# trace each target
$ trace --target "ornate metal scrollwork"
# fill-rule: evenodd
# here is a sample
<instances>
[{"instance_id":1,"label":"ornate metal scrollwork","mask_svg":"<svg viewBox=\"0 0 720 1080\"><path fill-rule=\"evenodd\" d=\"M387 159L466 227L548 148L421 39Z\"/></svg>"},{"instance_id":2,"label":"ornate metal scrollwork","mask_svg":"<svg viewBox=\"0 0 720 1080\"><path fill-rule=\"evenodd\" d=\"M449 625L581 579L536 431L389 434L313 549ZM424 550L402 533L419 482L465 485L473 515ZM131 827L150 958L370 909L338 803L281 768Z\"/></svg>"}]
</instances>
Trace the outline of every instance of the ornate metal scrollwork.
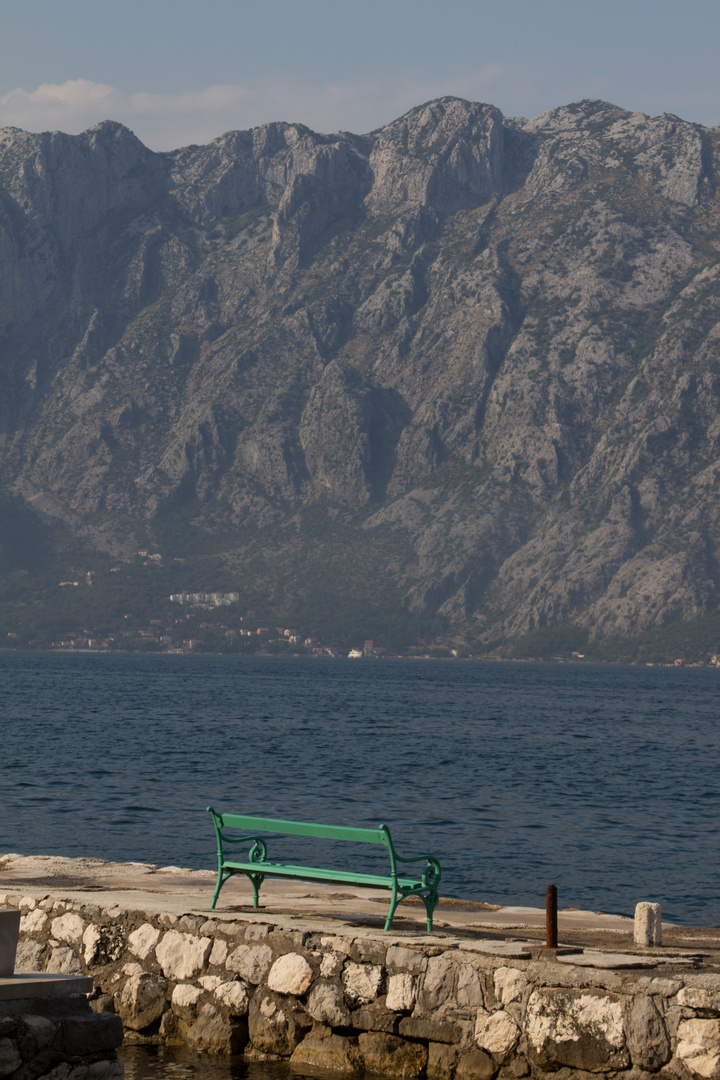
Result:
<instances>
[{"instance_id":1,"label":"ornate metal scrollwork","mask_svg":"<svg viewBox=\"0 0 720 1080\"><path fill-rule=\"evenodd\" d=\"M263 839L256 837L254 840L253 845L249 853L249 861L254 862L262 862L266 861L267 855L267 850L266 845Z\"/></svg>"},{"instance_id":2,"label":"ornate metal scrollwork","mask_svg":"<svg viewBox=\"0 0 720 1080\"><path fill-rule=\"evenodd\" d=\"M423 887L435 889L440 882L441 874L441 868L439 862L434 858L428 855L426 868L422 876L422 883Z\"/></svg>"}]
</instances>

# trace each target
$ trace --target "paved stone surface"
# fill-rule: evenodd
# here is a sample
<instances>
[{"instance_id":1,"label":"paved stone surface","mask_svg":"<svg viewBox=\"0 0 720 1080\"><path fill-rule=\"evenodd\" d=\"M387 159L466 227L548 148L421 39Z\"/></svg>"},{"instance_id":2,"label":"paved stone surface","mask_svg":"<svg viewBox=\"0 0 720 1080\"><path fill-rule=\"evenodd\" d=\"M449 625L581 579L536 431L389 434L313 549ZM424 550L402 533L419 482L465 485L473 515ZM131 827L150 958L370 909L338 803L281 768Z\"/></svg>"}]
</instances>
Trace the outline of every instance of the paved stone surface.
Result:
<instances>
[{"instance_id":1,"label":"paved stone surface","mask_svg":"<svg viewBox=\"0 0 720 1080\"><path fill-rule=\"evenodd\" d=\"M435 933L425 932L423 905L402 904L391 932L382 933L388 897L374 890L343 888L304 883L267 880L263 885L262 908L253 911L250 888L240 876L229 881L223 889L220 911L208 912L216 874L211 870L160 870L151 864L106 862L100 859L73 859L54 856L0 855L0 905L8 895L17 907L44 924L44 897L62 895L68 904L93 902L121 917L124 911L143 911L149 920L161 914L200 917L217 925L246 923L245 941L255 932L260 942L269 925L288 931L346 933L356 940L381 938L386 946L404 949L414 945L457 946L511 959L525 959L544 942L545 908L494 905L478 901L442 899L436 911ZM621 954L633 950L633 917L588 911L562 910L558 913L560 944ZM696 955L688 960L696 968L704 955L720 963L720 928L678 928L666 922L662 927L665 957L685 947ZM137 938L136 955L148 954L157 944L157 931L150 930ZM236 971L237 961L231 963L229 955L227 969ZM403 963L393 964L394 970L403 970Z\"/></svg>"},{"instance_id":2,"label":"paved stone surface","mask_svg":"<svg viewBox=\"0 0 720 1080\"><path fill-rule=\"evenodd\" d=\"M514 943L501 941L487 941L485 942L475 942L469 948L474 951L489 955L502 956L512 959L530 959L531 953L527 946L519 945ZM467 944L463 942L463 948L468 948Z\"/></svg>"},{"instance_id":3,"label":"paved stone surface","mask_svg":"<svg viewBox=\"0 0 720 1080\"><path fill-rule=\"evenodd\" d=\"M628 968L655 967L661 962L661 958L627 954L586 951L582 953L573 953L566 956L560 955L557 958L558 963L582 967L589 967L610 969L617 968Z\"/></svg>"}]
</instances>

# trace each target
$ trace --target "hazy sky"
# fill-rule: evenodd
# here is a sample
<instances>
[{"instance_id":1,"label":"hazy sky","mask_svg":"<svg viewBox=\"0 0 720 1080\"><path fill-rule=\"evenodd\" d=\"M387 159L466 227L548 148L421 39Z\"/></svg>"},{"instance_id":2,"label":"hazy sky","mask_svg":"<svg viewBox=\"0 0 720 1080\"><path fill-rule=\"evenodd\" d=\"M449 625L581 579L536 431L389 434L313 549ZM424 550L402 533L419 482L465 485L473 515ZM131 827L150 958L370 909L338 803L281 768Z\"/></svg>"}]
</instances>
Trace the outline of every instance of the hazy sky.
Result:
<instances>
[{"instance_id":1,"label":"hazy sky","mask_svg":"<svg viewBox=\"0 0 720 1080\"><path fill-rule=\"evenodd\" d=\"M603 98L628 109L650 113L670 112L705 125L720 123L720 0L443 0L121 0L0 0L0 123L34 131L58 129L76 133L107 117L124 122L153 149L167 149L193 142L205 142L229 129L249 127L272 120L300 121L319 131L369 131L432 97L450 94L493 103L507 115L533 116L551 107L588 97Z\"/></svg>"}]
</instances>

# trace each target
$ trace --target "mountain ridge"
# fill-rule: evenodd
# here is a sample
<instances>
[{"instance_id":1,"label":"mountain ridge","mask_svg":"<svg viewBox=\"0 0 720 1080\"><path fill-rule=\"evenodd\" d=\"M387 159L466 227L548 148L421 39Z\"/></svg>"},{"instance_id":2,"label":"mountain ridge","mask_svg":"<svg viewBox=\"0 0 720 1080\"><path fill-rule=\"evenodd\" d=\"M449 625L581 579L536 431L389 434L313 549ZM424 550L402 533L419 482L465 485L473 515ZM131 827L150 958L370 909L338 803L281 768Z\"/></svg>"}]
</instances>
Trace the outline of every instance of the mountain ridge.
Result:
<instances>
[{"instance_id":1,"label":"mountain ridge","mask_svg":"<svg viewBox=\"0 0 720 1080\"><path fill-rule=\"evenodd\" d=\"M576 625L594 637L627 636L715 613L720 592L718 529L720 269L719 132L666 115L652 118L597 101L574 102L529 120L505 119L494 106L447 97L418 107L370 135L319 135L300 125L277 123L221 136L207 145L158 154L109 120L78 136L0 131L0 483L98 546L129 556L142 529L158 530L175 515L218 540L217 555L229 569L263 583L279 605L323 589L380 597L390 588L408 611L444 617L458 637L490 643L550 626Z\"/></svg>"}]
</instances>

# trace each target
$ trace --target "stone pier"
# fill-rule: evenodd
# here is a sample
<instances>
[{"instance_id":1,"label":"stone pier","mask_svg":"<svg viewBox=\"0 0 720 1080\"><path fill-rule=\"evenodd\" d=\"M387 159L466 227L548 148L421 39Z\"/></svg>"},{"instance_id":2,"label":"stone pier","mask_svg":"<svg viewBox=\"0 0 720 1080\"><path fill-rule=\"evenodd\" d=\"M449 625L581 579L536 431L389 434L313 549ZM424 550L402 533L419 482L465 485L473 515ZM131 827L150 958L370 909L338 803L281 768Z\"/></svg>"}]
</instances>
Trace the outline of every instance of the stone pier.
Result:
<instances>
[{"instance_id":1,"label":"stone pier","mask_svg":"<svg viewBox=\"0 0 720 1080\"><path fill-rule=\"evenodd\" d=\"M437 909L437 933L423 931L424 909L406 905L393 931L381 932L386 902L372 892L266 881L263 910L252 912L247 882L232 880L223 891L220 911L208 913L214 875L167 868L106 864L96 860L34 860L11 856L0 859L0 903L23 911L18 967L92 978L91 1009L121 1018L127 1040L190 1046L202 1051L244 1054L248 1060L288 1061L291 1066L434 1080L508 1080L581 1077L598 1074L632 1080L652 1077L720 1080L720 933L665 927L662 949L634 946L633 920L584 912L559 912L559 949L547 950L543 942L544 912L446 900ZM23 1077L0 1065L0 1076Z\"/></svg>"}]
</instances>

